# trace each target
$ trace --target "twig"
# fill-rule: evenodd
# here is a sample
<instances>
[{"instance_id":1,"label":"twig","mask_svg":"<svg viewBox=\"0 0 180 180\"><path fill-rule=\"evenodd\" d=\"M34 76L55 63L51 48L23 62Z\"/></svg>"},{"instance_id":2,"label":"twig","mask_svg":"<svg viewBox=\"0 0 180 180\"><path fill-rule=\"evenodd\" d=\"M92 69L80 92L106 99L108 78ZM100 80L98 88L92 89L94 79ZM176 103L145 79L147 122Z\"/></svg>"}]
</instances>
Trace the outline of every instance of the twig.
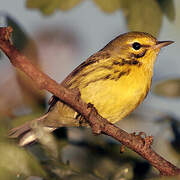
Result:
<instances>
[{"instance_id":1,"label":"twig","mask_svg":"<svg viewBox=\"0 0 180 180\"><path fill-rule=\"evenodd\" d=\"M180 175L180 169L175 166L163 158L154 151L151 147L153 141L153 137L149 136L144 138L140 135L130 134L112 124L105 119L99 115L95 108L90 104L84 103L78 94L64 87L56 82L48 76L32 65L30 61L23 55L11 44L10 40L10 36L12 32L11 26L6 28L0 28L0 49L8 56L11 63L17 68L22 71L33 80L36 85L41 89L45 89L65 102L78 112L84 116L89 123L91 127L94 134L105 134L112 137L126 146L136 152L145 159L149 161L153 166L159 170L161 175L167 175L165 176L176 175Z\"/></svg>"}]
</instances>

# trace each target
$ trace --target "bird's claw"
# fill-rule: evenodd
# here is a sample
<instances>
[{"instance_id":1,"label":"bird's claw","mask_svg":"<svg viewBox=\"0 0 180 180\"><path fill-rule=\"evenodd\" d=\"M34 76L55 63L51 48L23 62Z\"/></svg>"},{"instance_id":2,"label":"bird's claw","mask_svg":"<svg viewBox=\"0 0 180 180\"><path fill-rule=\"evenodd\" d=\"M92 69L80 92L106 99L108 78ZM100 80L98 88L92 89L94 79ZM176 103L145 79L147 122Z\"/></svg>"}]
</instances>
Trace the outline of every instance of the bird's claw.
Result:
<instances>
[{"instance_id":1,"label":"bird's claw","mask_svg":"<svg viewBox=\"0 0 180 180\"><path fill-rule=\"evenodd\" d=\"M91 103L88 103L87 106L88 108L93 109L94 107L95 106Z\"/></svg>"},{"instance_id":2,"label":"bird's claw","mask_svg":"<svg viewBox=\"0 0 180 180\"><path fill-rule=\"evenodd\" d=\"M96 123L91 126L92 128L92 130L93 134L97 135L101 134L101 124L97 123ZM90 109L89 113L89 117L90 117L92 113L98 114L96 113L98 113L96 109L92 103L88 103L87 106L88 109Z\"/></svg>"}]
</instances>

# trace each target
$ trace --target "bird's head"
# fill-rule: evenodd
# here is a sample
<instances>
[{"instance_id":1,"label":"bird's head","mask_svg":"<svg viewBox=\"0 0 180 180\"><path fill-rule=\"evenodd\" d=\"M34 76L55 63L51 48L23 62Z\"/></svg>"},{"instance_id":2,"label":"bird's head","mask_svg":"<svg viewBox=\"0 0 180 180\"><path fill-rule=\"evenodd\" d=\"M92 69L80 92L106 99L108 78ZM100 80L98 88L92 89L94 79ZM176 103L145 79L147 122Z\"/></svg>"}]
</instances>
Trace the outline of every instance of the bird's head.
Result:
<instances>
[{"instance_id":1,"label":"bird's head","mask_svg":"<svg viewBox=\"0 0 180 180\"><path fill-rule=\"evenodd\" d=\"M154 64L154 63L159 52L161 48L173 43L173 41L157 41L157 39L151 35L147 33L139 32L129 32L119 36L110 42L104 49L109 50L110 50L112 56L121 58L122 59L126 61L131 61L133 64L133 61L137 63L137 64L140 63L148 66Z\"/></svg>"}]
</instances>

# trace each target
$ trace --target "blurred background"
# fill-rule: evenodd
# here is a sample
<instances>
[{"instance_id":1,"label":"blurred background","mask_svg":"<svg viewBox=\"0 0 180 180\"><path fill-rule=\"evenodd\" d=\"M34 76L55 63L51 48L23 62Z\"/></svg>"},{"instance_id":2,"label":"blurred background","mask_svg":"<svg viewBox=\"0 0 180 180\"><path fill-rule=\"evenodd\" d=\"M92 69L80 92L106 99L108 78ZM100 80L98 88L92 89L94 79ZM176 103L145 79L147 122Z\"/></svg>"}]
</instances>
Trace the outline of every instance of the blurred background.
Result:
<instances>
[{"instance_id":1,"label":"blurred background","mask_svg":"<svg viewBox=\"0 0 180 180\"><path fill-rule=\"evenodd\" d=\"M169 161L180 167L180 113L179 109L180 103L180 64L178 51L180 47L180 1L176 0L80 0L0 0L0 26L5 26L9 25L13 27L14 31L12 39L16 47L28 57L35 64L56 81L60 82L78 65L94 53L101 49L111 40L117 36L128 31L143 31L151 33L160 40L173 40L175 43L162 50L157 60L155 67L152 89L147 98L139 108L123 121L116 124L129 132L134 132L144 131L149 135L153 135L155 140L153 145L155 150ZM0 150L1 157L0 162L0 179L26 179L30 180L53 179L98 179L126 180L161 179L157 177L158 173L149 163L127 148L124 153L120 153L120 144L110 138L104 136L94 137L91 133L91 129L69 128L62 128L58 130L52 135L46 134L35 143L24 148L20 148L17 142L7 139L7 130L34 118L39 117L47 111L47 102L51 94L38 90L30 79L29 79L22 73L12 67L5 55L1 51L0 56Z\"/></svg>"}]
</instances>

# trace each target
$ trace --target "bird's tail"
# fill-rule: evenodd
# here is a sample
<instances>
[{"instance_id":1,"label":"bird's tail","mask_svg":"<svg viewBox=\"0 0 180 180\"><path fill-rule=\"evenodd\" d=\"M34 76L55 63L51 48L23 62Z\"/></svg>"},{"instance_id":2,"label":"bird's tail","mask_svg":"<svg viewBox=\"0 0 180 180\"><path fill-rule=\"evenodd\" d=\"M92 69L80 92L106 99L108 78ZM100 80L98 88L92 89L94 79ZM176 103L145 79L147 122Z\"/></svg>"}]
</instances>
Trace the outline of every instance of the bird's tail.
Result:
<instances>
[{"instance_id":1,"label":"bird's tail","mask_svg":"<svg viewBox=\"0 0 180 180\"><path fill-rule=\"evenodd\" d=\"M43 120L49 115L47 114L45 114L45 115L37 119L35 119L20 126L15 128L11 129L8 134L10 138L18 138L19 140L19 144L20 146L24 146L33 142L37 140L37 137L33 129L33 124L35 123L42 124L40 123L44 121ZM55 130L57 128L49 127L43 127L44 131L49 132L51 132Z\"/></svg>"}]
</instances>

